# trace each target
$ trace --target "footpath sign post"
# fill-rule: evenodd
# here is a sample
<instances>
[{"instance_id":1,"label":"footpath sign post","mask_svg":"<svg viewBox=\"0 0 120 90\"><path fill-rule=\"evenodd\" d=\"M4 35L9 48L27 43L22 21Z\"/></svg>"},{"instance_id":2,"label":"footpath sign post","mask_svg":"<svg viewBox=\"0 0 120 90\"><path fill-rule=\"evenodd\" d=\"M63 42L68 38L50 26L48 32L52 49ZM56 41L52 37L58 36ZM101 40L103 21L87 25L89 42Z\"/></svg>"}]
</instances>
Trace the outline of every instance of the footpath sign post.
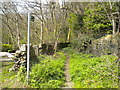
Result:
<instances>
[{"instance_id":1,"label":"footpath sign post","mask_svg":"<svg viewBox=\"0 0 120 90\"><path fill-rule=\"evenodd\" d=\"M30 23L31 21L34 22L34 16L30 15L33 13L28 12L28 33L27 37L28 35L27 40L27 83L29 83L29 69L30 69L29 65L30 59Z\"/></svg>"},{"instance_id":2,"label":"footpath sign post","mask_svg":"<svg viewBox=\"0 0 120 90\"><path fill-rule=\"evenodd\" d=\"M31 14L32 13L28 12L28 32L27 45L27 84L29 81L29 66L30 54L30 24L31 18Z\"/></svg>"}]
</instances>

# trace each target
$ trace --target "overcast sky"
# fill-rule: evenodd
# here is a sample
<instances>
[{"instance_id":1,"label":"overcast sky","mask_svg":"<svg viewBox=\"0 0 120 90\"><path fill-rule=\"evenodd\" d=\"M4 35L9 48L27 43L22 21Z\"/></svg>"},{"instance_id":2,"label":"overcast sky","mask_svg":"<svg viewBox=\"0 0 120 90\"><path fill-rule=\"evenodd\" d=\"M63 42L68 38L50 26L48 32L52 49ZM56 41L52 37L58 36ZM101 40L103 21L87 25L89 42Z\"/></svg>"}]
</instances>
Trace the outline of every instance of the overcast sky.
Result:
<instances>
[{"instance_id":1,"label":"overcast sky","mask_svg":"<svg viewBox=\"0 0 120 90\"><path fill-rule=\"evenodd\" d=\"M40 2L40 0L13 0L11 1L20 2L21 6L18 6L18 9L20 12L23 11L22 8L23 10L22 5L26 4L24 3L28 1L35 2ZM56 0L41 0L42 3L46 3L50 1L58 1ZM59 4L61 5L62 4L62 0L58 0Z\"/></svg>"},{"instance_id":2,"label":"overcast sky","mask_svg":"<svg viewBox=\"0 0 120 90\"><path fill-rule=\"evenodd\" d=\"M120 0L41 0L43 4L44 3L51 1L55 1L59 2L60 6L62 3L62 1L71 2L102 2L100 1L105 2L110 2L108 1L115 2L119 2ZM20 2L20 4L21 6L18 6L18 10L21 12L23 8L22 7L23 4L24 6L24 2L30 1L33 2L40 2L40 0L0 0L0 2L10 2L8 1Z\"/></svg>"}]
</instances>

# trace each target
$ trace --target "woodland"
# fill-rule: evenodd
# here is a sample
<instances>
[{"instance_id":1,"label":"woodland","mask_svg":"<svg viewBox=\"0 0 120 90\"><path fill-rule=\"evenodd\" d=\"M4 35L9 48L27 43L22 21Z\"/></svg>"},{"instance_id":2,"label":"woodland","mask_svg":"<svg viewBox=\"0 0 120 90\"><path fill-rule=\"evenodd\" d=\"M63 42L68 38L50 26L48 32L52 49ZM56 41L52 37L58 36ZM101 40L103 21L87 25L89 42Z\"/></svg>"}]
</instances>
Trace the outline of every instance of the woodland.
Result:
<instances>
[{"instance_id":1,"label":"woodland","mask_svg":"<svg viewBox=\"0 0 120 90\"><path fill-rule=\"evenodd\" d=\"M20 69L17 71L8 71L13 66L14 62L0 62L0 70L2 70L1 78L0 79L2 84L1 85L2 88L38 88L47 89L47 88L51 89L58 88L56 89L71 88L115 88L115 89L119 88L119 61L120 55L119 50L118 53L119 55L113 53L106 49L107 54L99 55L99 53L95 54L92 53L93 44L91 43L95 40L101 41L100 38L105 37L105 40L108 40L112 38L117 37L118 38L114 40L120 40L119 36L120 36L120 2L112 2L108 0L108 2L102 2L101 0L98 2L67 2L63 0L59 3L58 1L54 1L42 2L41 0L38 2L30 2L26 1L16 2L12 1L8 2L0 2L0 14L1 28L1 32L0 37L2 38L2 42L0 46L2 52L14 52L20 48L22 44L27 44L28 24L28 12L31 12L30 33L30 41L31 45L36 45L51 44L53 47L54 54L50 55L42 54L37 57L37 62L33 62L30 68L30 73L29 84L26 80L26 68L21 65ZM69 44L65 47L63 49L58 46L60 43ZM97 49L101 52L103 52L102 49ZM120 43L119 41L117 47L119 47Z\"/></svg>"}]
</instances>

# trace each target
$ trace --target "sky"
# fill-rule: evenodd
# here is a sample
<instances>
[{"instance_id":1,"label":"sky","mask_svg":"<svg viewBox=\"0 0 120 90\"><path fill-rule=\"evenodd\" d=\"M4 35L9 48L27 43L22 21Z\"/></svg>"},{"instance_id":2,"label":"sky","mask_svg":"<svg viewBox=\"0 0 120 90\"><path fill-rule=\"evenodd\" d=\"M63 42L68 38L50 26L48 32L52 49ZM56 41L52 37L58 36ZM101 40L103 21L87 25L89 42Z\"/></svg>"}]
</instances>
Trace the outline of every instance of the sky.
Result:
<instances>
[{"instance_id":1,"label":"sky","mask_svg":"<svg viewBox=\"0 0 120 90\"><path fill-rule=\"evenodd\" d=\"M25 5L23 4L28 1L33 2L40 2L40 0L13 0L11 1L20 2L21 5ZM58 1L56 0L41 0L42 3L47 3L49 1ZM23 11L22 8L23 10L22 6L18 6L18 10L19 12ZM62 0L58 0L59 4L62 5Z\"/></svg>"},{"instance_id":2,"label":"sky","mask_svg":"<svg viewBox=\"0 0 120 90\"><path fill-rule=\"evenodd\" d=\"M112 2L119 2L120 0L65 0L63 1L70 2L96 2L100 1L105 2L111 1ZM40 1L40 0L11 0L17 2L26 1L32 1L37 2L35 1ZM58 0L41 0L41 1L45 3L47 1L56 1ZM7 2L12 1L10 0L0 0L0 2ZM59 0L57 1L61 4L62 0Z\"/></svg>"},{"instance_id":3,"label":"sky","mask_svg":"<svg viewBox=\"0 0 120 90\"><path fill-rule=\"evenodd\" d=\"M29 1L32 2L40 2L40 0L0 0L0 2L11 2L9 1L19 2L19 6L17 6L18 10L18 12L23 12L23 6L26 4L24 3ZM58 1L56 0L41 0L42 3L46 3L50 1ZM62 5L62 0L58 0L59 4ZM1 14L1 10L0 12Z\"/></svg>"},{"instance_id":4,"label":"sky","mask_svg":"<svg viewBox=\"0 0 120 90\"><path fill-rule=\"evenodd\" d=\"M7 2L11 1L18 2L29 1L36 2L40 2L40 0L4 0L0 0L0 2ZM49 1L57 1L57 0L41 0L44 4L46 2ZM61 3L62 0L58 0L58 2Z\"/></svg>"},{"instance_id":5,"label":"sky","mask_svg":"<svg viewBox=\"0 0 120 90\"><path fill-rule=\"evenodd\" d=\"M33 2L40 2L40 0L0 0L0 2L10 2L8 1L20 2L21 6L18 6L18 10L21 11L22 11L23 7L22 9L22 5L24 5L24 2L30 1ZM63 1L70 2L89 2L87 1L91 2L95 2L100 1L104 2L109 1L115 2L119 2L120 0L65 0ZM62 1L64 0L41 0L43 4L44 3L45 3L49 1L58 1L60 5L62 5Z\"/></svg>"}]
</instances>

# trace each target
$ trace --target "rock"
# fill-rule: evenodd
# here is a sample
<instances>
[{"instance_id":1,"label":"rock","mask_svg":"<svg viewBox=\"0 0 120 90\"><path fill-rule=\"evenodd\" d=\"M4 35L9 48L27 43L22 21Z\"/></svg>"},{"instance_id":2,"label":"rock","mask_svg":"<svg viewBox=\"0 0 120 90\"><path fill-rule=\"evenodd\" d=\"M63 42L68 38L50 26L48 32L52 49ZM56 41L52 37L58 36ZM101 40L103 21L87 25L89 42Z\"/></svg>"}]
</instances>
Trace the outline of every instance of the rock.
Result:
<instances>
[{"instance_id":1,"label":"rock","mask_svg":"<svg viewBox=\"0 0 120 90\"><path fill-rule=\"evenodd\" d=\"M27 61L25 60L23 61L21 61L21 63L25 63Z\"/></svg>"},{"instance_id":2,"label":"rock","mask_svg":"<svg viewBox=\"0 0 120 90\"><path fill-rule=\"evenodd\" d=\"M0 52L0 57L11 57L9 58L14 57L16 57L11 54L12 53L4 52Z\"/></svg>"},{"instance_id":3,"label":"rock","mask_svg":"<svg viewBox=\"0 0 120 90\"><path fill-rule=\"evenodd\" d=\"M26 51L23 51L27 48L23 46L25 46L24 44L19 51L18 49L15 54L16 58L14 60L15 64L14 62L14 67L13 67L15 71L19 70L19 67L22 65L26 65L26 61L27 57L26 59L27 55L26 57Z\"/></svg>"},{"instance_id":4,"label":"rock","mask_svg":"<svg viewBox=\"0 0 120 90\"><path fill-rule=\"evenodd\" d=\"M10 67L9 72L13 71L13 68L11 68Z\"/></svg>"},{"instance_id":5,"label":"rock","mask_svg":"<svg viewBox=\"0 0 120 90\"><path fill-rule=\"evenodd\" d=\"M22 58L25 60L28 58L25 56Z\"/></svg>"},{"instance_id":6,"label":"rock","mask_svg":"<svg viewBox=\"0 0 120 90\"><path fill-rule=\"evenodd\" d=\"M19 61L14 62L17 63L19 63Z\"/></svg>"},{"instance_id":7,"label":"rock","mask_svg":"<svg viewBox=\"0 0 120 90\"><path fill-rule=\"evenodd\" d=\"M13 67L15 71L19 70L19 68L21 65L25 67L27 67L27 46L28 45L24 44L20 47L20 50L17 50L15 53L16 58L14 59L14 63L15 62ZM39 50L38 45L32 46L31 44L30 47L30 58L32 58L32 59L36 57L37 55L38 57ZM40 47L41 47L41 46L40 45Z\"/></svg>"},{"instance_id":8,"label":"rock","mask_svg":"<svg viewBox=\"0 0 120 90\"><path fill-rule=\"evenodd\" d=\"M25 52L21 52L21 55L25 55L27 53Z\"/></svg>"},{"instance_id":9,"label":"rock","mask_svg":"<svg viewBox=\"0 0 120 90\"><path fill-rule=\"evenodd\" d=\"M21 50L18 50L14 53L19 54L21 53Z\"/></svg>"},{"instance_id":10,"label":"rock","mask_svg":"<svg viewBox=\"0 0 120 90\"><path fill-rule=\"evenodd\" d=\"M22 44L20 48L20 50L25 52L26 50L27 52L27 45L26 44Z\"/></svg>"},{"instance_id":11,"label":"rock","mask_svg":"<svg viewBox=\"0 0 120 90\"><path fill-rule=\"evenodd\" d=\"M92 41L92 46L91 44L92 48L92 54L99 56L104 55L111 55L109 54L114 55L114 54L118 57L120 57L120 33L118 33L111 35L107 35L103 37L96 40Z\"/></svg>"}]
</instances>

